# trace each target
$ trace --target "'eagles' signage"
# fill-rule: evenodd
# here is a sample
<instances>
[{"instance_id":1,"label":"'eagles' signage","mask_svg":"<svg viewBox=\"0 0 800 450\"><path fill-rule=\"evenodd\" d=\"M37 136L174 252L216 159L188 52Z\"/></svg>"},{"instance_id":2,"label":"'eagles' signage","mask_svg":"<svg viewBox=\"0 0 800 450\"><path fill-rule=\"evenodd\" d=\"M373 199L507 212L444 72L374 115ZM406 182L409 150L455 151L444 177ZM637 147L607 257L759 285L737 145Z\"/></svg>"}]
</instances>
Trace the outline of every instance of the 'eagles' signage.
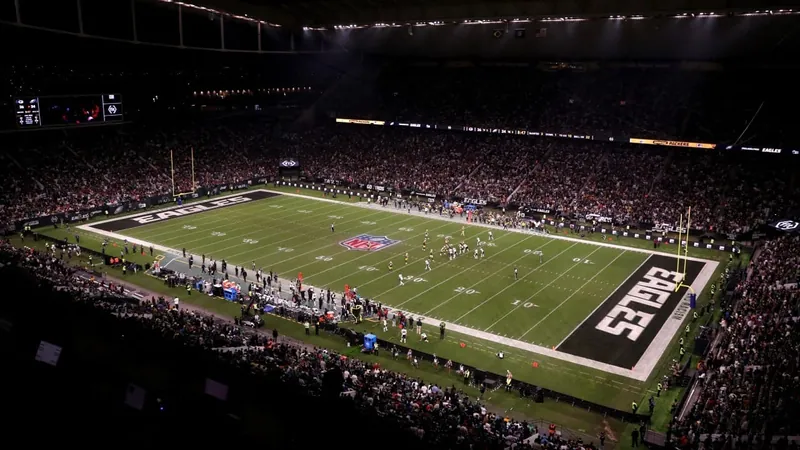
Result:
<instances>
[{"instance_id":1,"label":"'eagles' signage","mask_svg":"<svg viewBox=\"0 0 800 450\"><path fill-rule=\"evenodd\" d=\"M635 306L644 305L652 311L656 311L660 309L674 292L677 285L682 279L682 274L657 267L652 267L637 284L630 289L627 293L595 327L598 330L617 336L624 334L630 340L635 342L656 314L642 311Z\"/></svg>"},{"instance_id":2,"label":"'eagles' signage","mask_svg":"<svg viewBox=\"0 0 800 450\"><path fill-rule=\"evenodd\" d=\"M232 205L251 201L251 198L243 196L238 196L225 199L217 200L175 209L147 215L132 218L130 219L140 224L144 224L156 222L174 217L179 217L187 215Z\"/></svg>"}]
</instances>

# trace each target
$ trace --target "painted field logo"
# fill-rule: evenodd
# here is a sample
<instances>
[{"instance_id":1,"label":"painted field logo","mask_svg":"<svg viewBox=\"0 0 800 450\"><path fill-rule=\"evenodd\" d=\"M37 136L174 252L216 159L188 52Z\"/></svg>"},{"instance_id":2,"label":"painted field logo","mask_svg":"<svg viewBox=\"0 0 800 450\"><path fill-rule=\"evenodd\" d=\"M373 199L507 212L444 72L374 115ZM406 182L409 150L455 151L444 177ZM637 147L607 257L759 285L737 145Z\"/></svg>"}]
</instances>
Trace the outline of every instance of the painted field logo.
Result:
<instances>
[{"instance_id":1,"label":"painted field logo","mask_svg":"<svg viewBox=\"0 0 800 450\"><path fill-rule=\"evenodd\" d=\"M376 236L367 234L363 234L345 240L340 242L340 245L351 250L360 250L365 251L370 250L377 250L382 249L400 242L399 240L394 240L390 239L386 236Z\"/></svg>"}]
</instances>

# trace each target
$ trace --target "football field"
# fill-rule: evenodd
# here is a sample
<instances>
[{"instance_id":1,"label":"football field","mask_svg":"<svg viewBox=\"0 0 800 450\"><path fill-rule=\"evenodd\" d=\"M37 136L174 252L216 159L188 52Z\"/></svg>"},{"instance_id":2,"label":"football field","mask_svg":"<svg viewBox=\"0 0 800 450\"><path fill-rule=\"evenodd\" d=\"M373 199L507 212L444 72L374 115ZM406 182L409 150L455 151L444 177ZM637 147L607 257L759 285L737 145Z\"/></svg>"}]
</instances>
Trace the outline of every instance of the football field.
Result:
<instances>
[{"instance_id":1,"label":"football field","mask_svg":"<svg viewBox=\"0 0 800 450\"><path fill-rule=\"evenodd\" d=\"M342 292L345 285L357 288L360 295L380 302L394 310L403 311L435 328L442 320L450 331L505 352L545 357L575 367L635 384L646 381L679 330L689 309L685 289L674 290L682 275L676 272L676 259L669 255L607 243L590 242L561 235L541 235L470 224L457 216L453 219L362 203L355 204L268 190L253 190L236 195L84 225L81 229L152 246L165 256L161 264L177 270L186 270L182 249L194 255L198 266L200 255L228 262L230 274L235 266L273 271L285 279L293 279L302 272L305 285ZM683 282L699 294L718 265L716 261L689 258ZM452 259L439 253L447 238L456 245L464 241L471 250ZM484 257L473 257L479 239L483 242ZM380 328L371 330L383 338ZM425 260L430 259L430 269L426 269ZM427 250L422 248L427 233ZM397 330L387 332L394 338Z\"/></svg>"}]
</instances>

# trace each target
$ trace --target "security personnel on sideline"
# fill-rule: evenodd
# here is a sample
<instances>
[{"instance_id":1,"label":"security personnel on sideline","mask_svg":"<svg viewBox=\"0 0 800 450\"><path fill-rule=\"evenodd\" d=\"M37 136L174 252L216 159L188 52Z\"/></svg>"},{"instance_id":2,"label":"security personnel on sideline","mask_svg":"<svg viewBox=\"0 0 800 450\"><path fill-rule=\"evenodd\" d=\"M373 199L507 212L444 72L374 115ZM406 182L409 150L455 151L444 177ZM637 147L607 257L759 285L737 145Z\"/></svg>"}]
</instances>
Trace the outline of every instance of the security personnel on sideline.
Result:
<instances>
[{"instance_id":1,"label":"security personnel on sideline","mask_svg":"<svg viewBox=\"0 0 800 450\"><path fill-rule=\"evenodd\" d=\"M189 283L187 283L186 288L188 297L189 296L191 295L191 284Z\"/></svg>"},{"instance_id":2,"label":"security personnel on sideline","mask_svg":"<svg viewBox=\"0 0 800 450\"><path fill-rule=\"evenodd\" d=\"M636 413L638 409L638 405L634 400L631 405L632 411L632 413Z\"/></svg>"},{"instance_id":3,"label":"security personnel on sideline","mask_svg":"<svg viewBox=\"0 0 800 450\"><path fill-rule=\"evenodd\" d=\"M657 395L655 396L660 397L663 387L663 385L660 381L657 385Z\"/></svg>"},{"instance_id":4,"label":"security personnel on sideline","mask_svg":"<svg viewBox=\"0 0 800 450\"><path fill-rule=\"evenodd\" d=\"M681 348L684 347L684 339L682 336L679 340L679 345Z\"/></svg>"},{"instance_id":5,"label":"security personnel on sideline","mask_svg":"<svg viewBox=\"0 0 800 450\"><path fill-rule=\"evenodd\" d=\"M443 322L441 322L439 328L440 326L440 339L444 339L445 335L445 330L446 324Z\"/></svg>"},{"instance_id":6,"label":"security personnel on sideline","mask_svg":"<svg viewBox=\"0 0 800 450\"><path fill-rule=\"evenodd\" d=\"M680 352L680 356L679 361L682 360L682 359L686 352L686 349L683 347L681 347L679 351Z\"/></svg>"},{"instance_id":7,"label":"security personnel on sideline","mask_svg":"<svg viewBox=\"0 0 800 450\"><path fill-rule=\"evenodd\" d=\"M698 318L699 317L697 311L694 311L693 314L693 322L695 322Z\"/></svg>"},{"instance_id":8,"label":"security personnel on sideline","mask_svg":"<svg viewBox=\"0 0 800 450\"><path fill-rule=\"evenodd\" d=\"M691 326L687 324L685 328L685 335L688 336L688 333L689 335L691 328L689 327Z\"/></svg>"}]
</instances>

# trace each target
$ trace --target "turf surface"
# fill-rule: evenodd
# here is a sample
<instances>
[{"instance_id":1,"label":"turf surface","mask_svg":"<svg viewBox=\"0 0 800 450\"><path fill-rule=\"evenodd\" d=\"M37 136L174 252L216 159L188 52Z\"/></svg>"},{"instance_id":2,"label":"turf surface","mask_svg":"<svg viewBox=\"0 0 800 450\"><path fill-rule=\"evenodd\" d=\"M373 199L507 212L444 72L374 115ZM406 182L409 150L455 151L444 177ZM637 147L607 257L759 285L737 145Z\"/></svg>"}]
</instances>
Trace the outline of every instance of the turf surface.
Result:
<instances>
[{"instance_id":1,"label":"turf surface","mask_svg":"<svg viewBox=\"0 0 800 450\"><path fill-rule=\"evenodd\" d=\"M464 238L460 237L462 223L445 222L430 216L397 215L391 207L377 210L349 207L346 197L341 204L325 203L306 198L281 196L136 226L115 232L215 259L226 259L230 264L275 271L285 278L293 278L301 271L307 284L341 291L344 285L357 286L361 294L417 315L438 319L548 347L557 346L647 258L647 254L537 236L494 230L494 241L488 241L488 229L466 225ZM499 374L511 369L517 379L605 405L625 410L634 400L642 404L649 384L470 337L449 331L446 339L426 344L412 340L411 346ZM452 260L438 254L446 236L452 236L451 242L465 241L474 249L478 237L486 242L484 258L475 259L471 251ZM373 251L360 251L346 248L341 243L365 234L400 241ZM384 334L378 324L367 322L356 327L391 341L399 340L396 329ZM425 270L424 262L431 250L435 251L430 271ZM649 242L622 238L627 243L642 247ZM427 251L421 248L426 231L429 237ZM494 357L499 350L506 352L504 361ZM429 335L438 336L438 330L426 326ZM86 239L100 240L85 232ZM170 264L186 264L177 259ZM398 282L402 273L404 285Z\"/></svg>"}]
</instances>

